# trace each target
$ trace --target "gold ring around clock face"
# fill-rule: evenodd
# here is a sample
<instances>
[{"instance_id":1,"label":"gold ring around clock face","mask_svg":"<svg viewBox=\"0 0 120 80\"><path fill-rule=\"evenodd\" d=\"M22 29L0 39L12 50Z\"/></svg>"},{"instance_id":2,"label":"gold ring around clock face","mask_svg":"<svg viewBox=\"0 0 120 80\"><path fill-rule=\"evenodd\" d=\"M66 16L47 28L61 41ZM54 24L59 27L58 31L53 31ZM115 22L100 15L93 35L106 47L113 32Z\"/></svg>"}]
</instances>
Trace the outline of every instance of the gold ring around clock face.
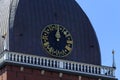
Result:
<instances>
[{"instance_id":1,"label":"gold ring around clock face","mask_svg":"<svg viewBox=\"0 0 120 80\"><path fill-rule=\"evenodd\" d=\"M46 52L55 57L64 57L68 55L72 50L73 44L73 40L71 35L69 31L64 27L60 25L56 24L52 24L48 25L44 28L42 32L41 37L42 44Z\"/></svg>"}]
</instances>

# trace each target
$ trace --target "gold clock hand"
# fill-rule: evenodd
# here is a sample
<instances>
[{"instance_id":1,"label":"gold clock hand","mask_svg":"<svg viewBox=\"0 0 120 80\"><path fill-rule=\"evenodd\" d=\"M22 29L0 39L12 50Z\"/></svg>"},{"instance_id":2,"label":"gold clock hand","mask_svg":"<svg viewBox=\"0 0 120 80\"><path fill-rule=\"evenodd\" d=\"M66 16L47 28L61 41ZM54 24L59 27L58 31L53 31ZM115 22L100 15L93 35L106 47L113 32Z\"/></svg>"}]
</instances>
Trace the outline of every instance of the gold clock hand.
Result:
<instances>
[{"instance_id":1,"label":"gold clock hand","mask_svg":"<svg viewBox=\"0 0 120 80\"><path fill-rule=\"evenodd\" d=\"M59 29L59 27L58 25L57 31L55 35L55 36L57 39L57 41L59 41L61 37Z\"/></svg>"}]
</instances>

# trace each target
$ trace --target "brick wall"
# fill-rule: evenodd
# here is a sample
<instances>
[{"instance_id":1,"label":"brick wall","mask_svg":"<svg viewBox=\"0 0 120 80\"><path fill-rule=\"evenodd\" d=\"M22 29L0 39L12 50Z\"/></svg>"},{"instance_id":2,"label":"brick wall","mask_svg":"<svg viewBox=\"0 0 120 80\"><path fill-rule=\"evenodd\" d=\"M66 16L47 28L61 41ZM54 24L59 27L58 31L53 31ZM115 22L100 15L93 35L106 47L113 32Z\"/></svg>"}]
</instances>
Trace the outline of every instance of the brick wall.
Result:
<instances>
[{"instance_id":1,"label":"brick wall","mask_svg":"<svg viewBox=\"0 0 120 80\"><path fill-rule=\"evenodd\" d=\"M0 70L0 80L97 80L99 79L93 79L85 77L81 77L81 79L80 78L78 75L66 74L58 72L48 71L43 70L39 69L34 69L29 67L28 69L28 67L14 66L6 66Z\"/></svg>"}]
</instances>

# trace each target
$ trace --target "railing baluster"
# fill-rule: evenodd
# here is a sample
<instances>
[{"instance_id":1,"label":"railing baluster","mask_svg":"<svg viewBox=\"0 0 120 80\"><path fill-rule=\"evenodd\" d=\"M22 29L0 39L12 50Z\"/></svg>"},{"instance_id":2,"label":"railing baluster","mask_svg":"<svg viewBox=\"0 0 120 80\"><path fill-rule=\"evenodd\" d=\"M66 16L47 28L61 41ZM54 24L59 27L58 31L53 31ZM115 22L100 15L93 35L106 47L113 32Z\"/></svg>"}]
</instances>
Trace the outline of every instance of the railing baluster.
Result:
<instances>
[{"instance_id":1,"label":"railing baluster","mask_svg":"<svg viewBox=\"0 0 120 80\"><path fill-rule=\"evenodd\" d=\"M42 65L42 58L38 59L40 60L40 65Z\"/></svg>"},{"instance_id":2,"label":"railing baluster","mask_svg":"<svg viewBox=\"0 0 120 80\"><path fill-rule=\"evenodd\" d=\"M12 53L11 55L11 59L13 62L14 59L14 55Z\"/></svg>"},{"instance_id":3,"label":"railing baluster","mask_svg":"<svg viewBox=\"0 0 120 80\"><path fill-rule=\"evenodd\" d=\"M99 74L99 67L97 67L97 74Z\"/></svg>"},{"instance_id":4,"label":"railing baluster","mask_svg":"<svg viewBox=\"0 0 120 80\"><path fill-rule=\"evenodd\" d=\"M21 60L21 55L19 55L19 62L23 62Z\"/></svg>"},{"instance_id":5,"label":"railing baluster","mask_svg":"<svg viewBox=\"0 0 120 80\"><path fill-rule=\"evenodd\" d=\"M59 66L60 62L58 60L57 63L57 68L60 68L60 64Z\"/></svg>"},{"instance_id":6,"label":"railing baluster","mask_svg":"<svg viewBox=\"0 0 120 80\"><path fill-rule=\"evenodd\" d=\"M69 62L67 62L67 68L69 71Z\"/></svg>"},{"instance_id":7,"label":"railing baluster","mask_svg":"<svg viewBox=\"0 0 120 80\"><path fill-rule=\"evenodd\" d=\"M26 63L28 63L28 56L26 56Z\"/></svg>"},{"instance_id":8,"label":"railing baluster","mask_svg":"<svg viewBox=\"0 0 120 80\"><path fill-rule=\"evenodd\" d=\"M49 61L50 60L46 58L46 65L48 68Z\"/></svg>"},{"instance_id":9,"label":"railing baluster","mask_svg":"<svg viewBox=\"0 0 120 80\"><path fill-rule=\"evenodd\" d=\"M35 64L35 57L33 57L33 63L31 64Z\"/></svg>"},{"instance_id":10,"label":"railing baluster","mask_svg":"<svg viewBox=\"0 0 120 80\"><path fill-rule=\"evenodd\" d=\"M63 68L66 69L66 62L63 62Z\"/></svg>"},{"instance_id":11,"label":"railing baluster","mask_svg":"<svg viewBox=\"0 0 120 80\"><path fill-rule=\"evenodd\" d=\"M32 57L30 55L29 59L29 63L32 64Z\"/></svg>"},{"instance_id":12,"label":"railing baluster","mask_svg":"<svg viewBox=\"0 0 120 80\"><path fill-rule=\"evenodd\" d=\"M89 74L89 65L87 65L87 71Z\"/></svg>"},{"instance_id":13,"label":"railing baluster","mask_svg":"<svg viewBox=\"0 0 120 80\"><path fill-rule=\"evenodd\" d=\"M46 59L42 58L43 66L45 66L45 60Z\"/></svg>"},{"instance_id":14,"label":"railing baluster","mask_svg":"<svg viewBox=\"0 0 120 80\"><path fill-rule=\"evenodd\" d=\"M53 67L55 67L55 60L53 60Z\"/></svg>"},{"instance_id":15,"label":"railing baluster","mask_svg":"<svg viewBox=\"0 0 120 80\"><path fill-rule=\"evenodd\" d=\"M38 66L38 57L36 57L36 63Z\"/></svg>"},{"instance_id":16,"label":"railing baluster","mask_svg":"<svg viewBox=\"0 0 120 80\"><path fill-rule=\"evenodd\" d=\"M25 58L23 54L23 64L25 62Z\"/></svg>"}]
</instances>

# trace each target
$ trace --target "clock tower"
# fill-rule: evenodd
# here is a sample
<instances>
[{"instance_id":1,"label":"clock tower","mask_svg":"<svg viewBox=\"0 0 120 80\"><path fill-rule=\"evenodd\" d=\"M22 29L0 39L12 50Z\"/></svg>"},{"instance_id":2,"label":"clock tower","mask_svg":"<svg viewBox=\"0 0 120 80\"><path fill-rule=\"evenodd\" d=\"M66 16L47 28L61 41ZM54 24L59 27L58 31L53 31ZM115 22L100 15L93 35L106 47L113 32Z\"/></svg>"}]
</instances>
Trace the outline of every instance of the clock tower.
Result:
<instances>
[{"instance_id":1,"label":"clock tower","mask_svg":"<svg viewBox=\"0 0 120 80\"><path fill-rule=\"evenodd\" d=\"M101 57L100 53L99 44L94 30L88 18L84 12L75 0L0 0L0 80L55 80L116 80L115 75L115 67L113 67L105 66L101 65Z\"/></svg>"}]
</instances>

